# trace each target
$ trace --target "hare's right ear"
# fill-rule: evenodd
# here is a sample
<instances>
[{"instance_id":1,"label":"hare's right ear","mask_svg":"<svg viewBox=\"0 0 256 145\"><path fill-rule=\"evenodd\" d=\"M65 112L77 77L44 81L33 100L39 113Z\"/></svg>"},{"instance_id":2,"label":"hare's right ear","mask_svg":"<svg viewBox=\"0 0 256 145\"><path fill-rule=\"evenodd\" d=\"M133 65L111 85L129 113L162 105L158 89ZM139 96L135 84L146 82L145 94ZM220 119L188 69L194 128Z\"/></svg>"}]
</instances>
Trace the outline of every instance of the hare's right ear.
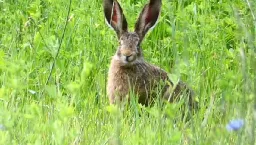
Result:
<instances>
[{"instance_id":1,"label":"hare's right ear","mask_svg":"<svg viewBox=\"0 0 256 145\"><path fill-rule=\"evenodd\" d=\"M105 0L103 1L104 11L105 17L108 24L116 31L118 38L120 38L121 34L125 32L127 32L127 22L122 10L122 9L119 3L115 0Z\"/></svg>"}]
</instances>

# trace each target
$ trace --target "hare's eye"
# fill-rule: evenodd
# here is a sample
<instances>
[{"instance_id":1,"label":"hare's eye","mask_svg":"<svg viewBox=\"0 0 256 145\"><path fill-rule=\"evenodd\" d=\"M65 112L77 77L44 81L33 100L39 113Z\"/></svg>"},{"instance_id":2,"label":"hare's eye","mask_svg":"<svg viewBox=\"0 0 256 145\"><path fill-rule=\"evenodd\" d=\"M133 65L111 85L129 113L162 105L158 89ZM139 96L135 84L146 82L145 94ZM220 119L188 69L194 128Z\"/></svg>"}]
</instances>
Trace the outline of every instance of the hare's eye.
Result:
<instances>
[{"instance_id":1,"label":"hare's eye","mask_svg":"<svg viewBox=\"0 0 256 145\"><path fill-rule=\"evenodd\" d=\"M139 46L136 46L137 50L138 52L140 48Z\"/></svg>"}]
</instances>

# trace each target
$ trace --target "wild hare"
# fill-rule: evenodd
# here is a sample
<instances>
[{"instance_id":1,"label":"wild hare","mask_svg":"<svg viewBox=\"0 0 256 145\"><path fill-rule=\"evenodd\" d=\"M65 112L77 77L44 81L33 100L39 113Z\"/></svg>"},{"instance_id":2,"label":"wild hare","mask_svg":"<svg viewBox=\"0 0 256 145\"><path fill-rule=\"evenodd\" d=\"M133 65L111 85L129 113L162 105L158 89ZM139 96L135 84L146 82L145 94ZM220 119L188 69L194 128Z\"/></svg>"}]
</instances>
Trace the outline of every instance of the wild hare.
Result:
<instances>
[{"instance_id":1,"label":"wild hare","mask_svg":"<svg viewBox=\"0 0 256 145\"><path fill-rule=\"evenodd\" d=\"M156 23L160 14L161 4L161 0L152 0L147 4L144 7L136 23L134 32L129 32L127 22L120 5L116 0L104 0L104 12L107 23L114 29L116 33L119 40L119 46L115 54L112 59L108 76L107 93L109 97L110 104L114 104L121 101L128 99L129 101L129 92L132 91L138 96L138 102L142 104L147 106L154 102L157 98L156 91L158 87L162 90L159 92L161 97L169 102L181 99L181 96L187 97L188 102L190 107L197 105L193 97L193 91L187 87L184 83L180 82L175 86L169 79L166 72L160 68L151 64L147 63L143 58L143 54L140 45L144 37L150 28L152 28Z\"/></svg>"}]
</instances>

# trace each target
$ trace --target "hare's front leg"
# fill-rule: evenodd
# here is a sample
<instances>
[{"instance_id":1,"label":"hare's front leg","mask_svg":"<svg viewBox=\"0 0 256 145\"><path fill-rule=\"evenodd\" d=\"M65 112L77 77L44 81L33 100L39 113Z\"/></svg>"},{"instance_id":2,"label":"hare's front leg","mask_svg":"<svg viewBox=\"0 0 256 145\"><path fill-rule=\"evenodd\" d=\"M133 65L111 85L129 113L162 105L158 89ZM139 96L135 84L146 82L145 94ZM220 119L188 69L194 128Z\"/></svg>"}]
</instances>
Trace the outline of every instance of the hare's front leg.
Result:
<instances>
[{"instance_id":1,"label":"hare's front leg","mask_svg":"<svg viewBox=\"0 0 256 145\"><path fill-rule=\"evenodd\" d=\"M127 100L128 88L126 88L123 86L108 86L108 95L110 104L115 104L121 102L125 100Z\"/></svg>"}]
</instances>

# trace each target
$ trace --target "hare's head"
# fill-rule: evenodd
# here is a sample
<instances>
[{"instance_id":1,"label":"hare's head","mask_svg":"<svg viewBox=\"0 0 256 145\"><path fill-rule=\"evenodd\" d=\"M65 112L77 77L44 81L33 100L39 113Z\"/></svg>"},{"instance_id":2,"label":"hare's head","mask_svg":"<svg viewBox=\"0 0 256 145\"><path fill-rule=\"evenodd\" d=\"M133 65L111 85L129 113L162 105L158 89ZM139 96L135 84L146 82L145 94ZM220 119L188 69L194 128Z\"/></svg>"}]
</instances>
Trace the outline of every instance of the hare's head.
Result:
<instances>
[{"instance_id":1,"label":"hare's head","mask_svg":"<svg viewBox=\"0 0 256 145\"><path fill-rule=\"evenodd\" d=\"M121 60L120 61L123 66L129 66L135 64L140 61L142 60L142 51L140 47L140 44L146 34L150 28L152 28L156 23L160 13L161 5L161 0L150 0L150 2L144 6L143 10L140 14L138 19L135 25L135 31L133 32L129 32L128 29L128 25L126 19L124 15L121 7L117 0L104 0L104 12L107 23L114 29L116 33L119 40L119 47L115 56L115 59Z\"/></svg>"}]
</instances>

